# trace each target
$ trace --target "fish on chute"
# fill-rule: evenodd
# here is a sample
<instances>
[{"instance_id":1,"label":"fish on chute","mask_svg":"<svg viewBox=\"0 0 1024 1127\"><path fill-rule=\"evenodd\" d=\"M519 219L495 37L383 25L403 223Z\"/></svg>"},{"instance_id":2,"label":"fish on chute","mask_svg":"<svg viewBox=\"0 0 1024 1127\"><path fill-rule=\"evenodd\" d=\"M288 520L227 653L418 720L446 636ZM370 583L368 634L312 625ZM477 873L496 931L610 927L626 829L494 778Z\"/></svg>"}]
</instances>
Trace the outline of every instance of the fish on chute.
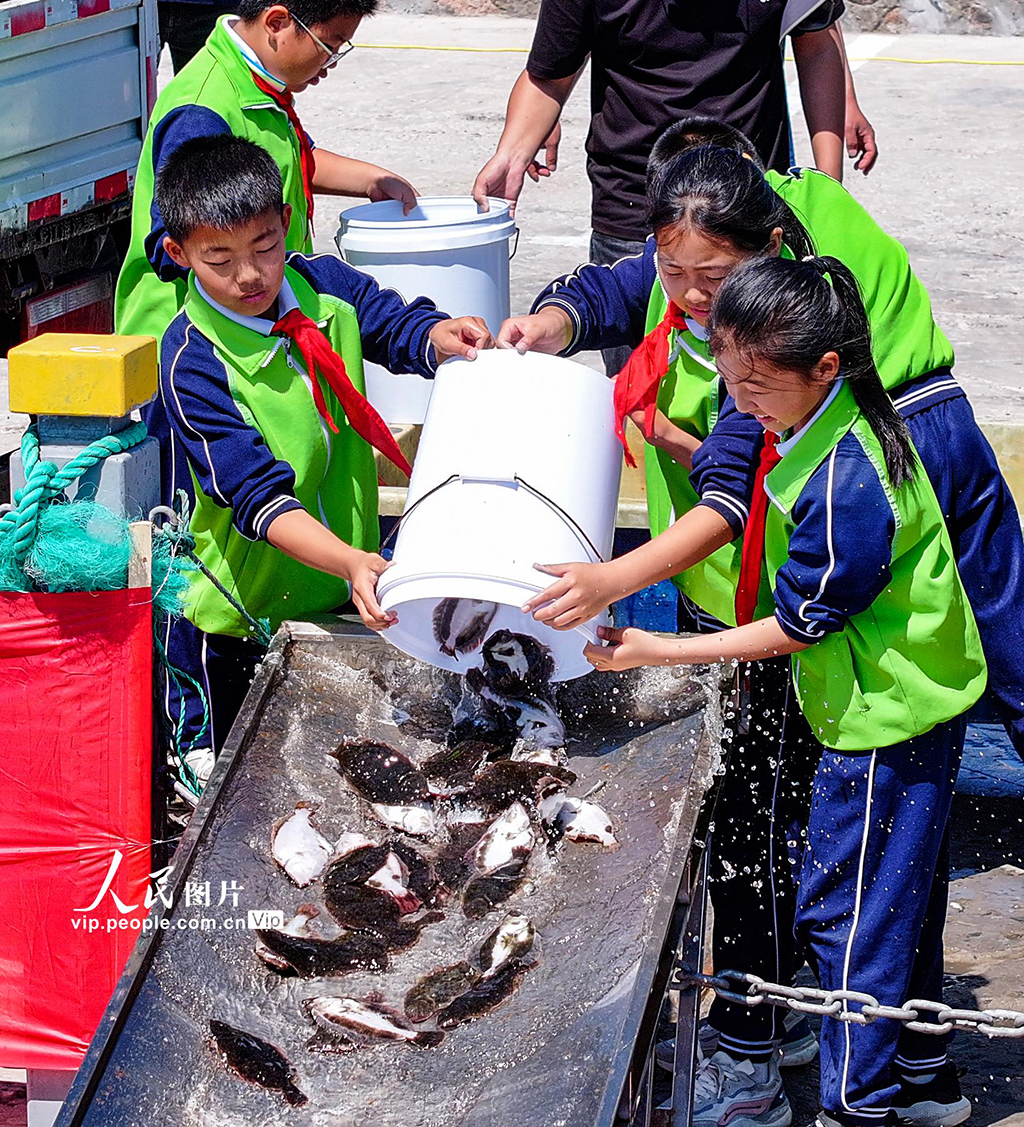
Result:
<instances>
[{"instance_id":1,"label":"fish on chute","mask_svg":"<svg viewBox=\"0 0 1024 1127\"><path fill-rule=\"evenodd\" d=\"M588 800L568 797L562 794L553 794L542 800L537 808L550 841L554 845L563 836L572 841L599 844L606 849L612 850L618 847L611 820L602 807Z\"/></svg>"},{"instance_id":2,"label":"fish on chute","mask_svg":"<svg viewBox=\"0 0 1024 1127\"><path fill-rule=\"evenodd\" d=\"M369 740L354 739L345 741L330 754L337 764L338 771L355 791L368 802L375 817L385 824L415 836L431 836L436 830L436 821L433 809L433 796L426 777L403 753L381 742Z\"/></svg>"},{"instance_id":3,"label":"fish on chute","mask_svg":"<svg viewBox=\"0 0 1024 1127\"><path fill-rule=\"evenodd\" d=\"M306 887L321 875L334 853L334 847L318 831L311 820L316 808L304 803L299 803L291 815L275 824L272 835L271 848L272 857L298 887Z\"/></svg>"},{"instance_id":4,"label":"fish on chute","mask_svg":"<svg viewBox=\"0 0 1024 1127\"><path fill-rule=\"evenodd\" d=\"M441 1031L417 1031L397 1012L372 999L360 1000L354 998L322 996L305 999L302 1003L303 1012L310 1018L316 1028L313 1036L306 1044L310 1051L343 1053L388 1043L403 1042L422 1048L436 1047L445 1038Z\"/></svg>"},{"instance_id":5,"label":"fish on chute","mask_svg":"<svg viewBox=\"0 0 1024 1127\"><path fill-rule=\"evenodd\" d=\"M271 1044L254 1035L219 1020L211 1019L209 1023L213 1048L232 1071L243 1079L271 1091L279 1091L290 1105L297 1107L305 1105L309 1099L297 1086L295 1074L290 1063L281 1051Z\"/></svg>"},{"instance_id":6,"label":"fish on chute","mask_svg":"<svg viewBox=\"0 0 1024 1127\"><path fill-rule=\"evenodd\" d=\"M523 962L519 960L509 960L492 975L483 977L438 1013L436 1023L439 1029L447 1030L480 1017L498 1007L512 996L522 979L534 964Z\"/></svg>"}]
</instances>

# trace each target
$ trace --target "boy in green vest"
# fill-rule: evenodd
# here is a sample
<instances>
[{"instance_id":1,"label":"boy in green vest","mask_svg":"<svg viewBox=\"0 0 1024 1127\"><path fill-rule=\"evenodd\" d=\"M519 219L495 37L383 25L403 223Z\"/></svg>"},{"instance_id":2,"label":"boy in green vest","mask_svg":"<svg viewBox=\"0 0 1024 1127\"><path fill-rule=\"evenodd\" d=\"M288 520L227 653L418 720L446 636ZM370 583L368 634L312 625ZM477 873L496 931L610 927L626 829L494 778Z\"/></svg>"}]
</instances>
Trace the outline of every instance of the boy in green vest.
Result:
<instances>
[{"instance_id":1,"label":"boy in green vest","mask_svg":"<svg viewBox=\"0 0 1024 1127\"><path fill-rule=\"evenodd\" d=\"M393 619L376 602L375 581L386 565L380 555L374 446L408 474L409 468L389 430L364 397L363 356L392 370L432 377L438 364L456 354L475 359L477 348L493 344L480 318L449 319L424 297L408 303L332 255L310 256L285 250L291 208L283 201L280 171L264 148L241 138L217 136L186 141L169 157L157 180L156 196L166 227L164 250L188 275L184 306L162 337L159 394L143 416L163 448L163 498L168 506L186 491L196 554L221 587L197 571L192 576L183 619L168 624L165 646L171 666L185 675L165 685L164 706L181 748L206 767L222 745L266 647L260 620L274 632L283 621L329 612L351 599L367 627L384 630Z\"/></svg>"},{"instance_id":2,"label":"boy in green vest","mask_svg":"<svg viewBox=\"0 0 1024 1127\"><path fill-rule=\"evenodd\" d=\"M349 50L360 21L375 12L378 0L297 0L287 6L262 0L239 0L235 15L222 16L200 52L168 83L155 104L142 150L134 188L131 243L116 286L114 327L118 333L152 335L159 339L184 302L187 276L164 248L165 225L154 191L155 176L178 146L194 137L226 134L246 138L265 147L279 168L291 214L286 237L286 250L310 252L312 248L313 193L401 200L407 211L415 205L416 192L406 180L380 167L314 147L297 117L292 96L319 82Z\"/></svg>"}]
</instances>

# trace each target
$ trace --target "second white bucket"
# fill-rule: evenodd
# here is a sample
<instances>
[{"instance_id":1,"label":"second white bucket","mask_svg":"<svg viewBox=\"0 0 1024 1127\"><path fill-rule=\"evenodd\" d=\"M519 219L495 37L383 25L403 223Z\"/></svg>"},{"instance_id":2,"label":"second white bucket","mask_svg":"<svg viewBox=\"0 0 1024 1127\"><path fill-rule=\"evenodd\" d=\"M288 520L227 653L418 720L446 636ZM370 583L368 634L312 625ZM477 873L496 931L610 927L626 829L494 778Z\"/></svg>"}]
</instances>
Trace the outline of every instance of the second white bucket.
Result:
<instances>
[{"instance_id":1,"label":"second white bucket","mask_svg":"<svg viewBox=\"0 0 1024 1127\"><path fill-rule=\"evenodd\" d=\"M555 631L520 611L523 603L555 580L534 569L533 564L608 559L612 549L622 453L614 432L613 383L592 369L557 357L494 349L480 354L476 361L451 360L438 371L416 458L405 511L394 548L393 565L380 578L377 594L383 609L396 612L400 621L383 635L406 654L461 674L482 662L480 645L468 653L444 654L435 627L435 613L442 600L477 600L498 606L486 633L504 629L536 637L553 652L557 680L570 680L592 670L581 652L588 641L597 641L596 627L609 621L606 615L572 632Z\"/></svg>"},{"instance_id":2,"label":"second white bucket","mask_svg":"<svg viewBox=\"0 0 1024 1127\"><path fill-rule=\"evenodd\" d=\"M489 212L481 212L472 197L420 197L417 206L406 216L397 200L355 206L341 213L336 243L345 261L373 276L380 285L397 290L407 301L422 295L434 301L439 309L454 317L470 315L481 316L495 335L510 312L509 271L510 243L517 231L506 201L491 199ZM397 424L423 423L431 384L415 375L391 373L377 365L366 364L367 396L388 423Z\"/></svg>"}]
</instances>

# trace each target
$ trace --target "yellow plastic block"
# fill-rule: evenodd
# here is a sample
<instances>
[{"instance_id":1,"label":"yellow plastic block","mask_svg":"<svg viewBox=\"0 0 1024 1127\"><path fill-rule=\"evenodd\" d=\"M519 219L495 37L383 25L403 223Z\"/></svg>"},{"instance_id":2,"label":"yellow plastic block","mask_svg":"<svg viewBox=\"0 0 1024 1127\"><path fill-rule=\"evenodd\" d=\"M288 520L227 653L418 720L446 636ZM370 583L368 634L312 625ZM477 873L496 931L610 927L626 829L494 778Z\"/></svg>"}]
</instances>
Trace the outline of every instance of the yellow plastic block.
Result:
<instances>
[{"instance_id":1,"label":"yellow plastic block","mask_svg":"<svg viewBox=\"0 0 1024 1127\"><path fill-rule=\"evenodd\" d=\"M51 415L121 417L150 400L157 391L157 344L153 337L65 333L47 333L11 348L8 354L10 410L14 412Z\"/></svg>"}]
</instances>

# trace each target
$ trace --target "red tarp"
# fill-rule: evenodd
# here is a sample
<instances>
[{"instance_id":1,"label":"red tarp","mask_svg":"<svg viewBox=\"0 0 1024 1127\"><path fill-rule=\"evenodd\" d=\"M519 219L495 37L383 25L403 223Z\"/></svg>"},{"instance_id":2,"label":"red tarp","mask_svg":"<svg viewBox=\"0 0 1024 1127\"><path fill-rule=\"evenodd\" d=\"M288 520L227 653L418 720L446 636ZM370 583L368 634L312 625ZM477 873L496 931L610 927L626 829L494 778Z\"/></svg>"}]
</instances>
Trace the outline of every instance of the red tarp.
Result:
<instances>
[{"instance_id":1,"label":"red tarp","mask_svg":"<svg viewBox=\"0 0 1024 1127\"><path fill-rule=\"evenodd\" d=\"M150 590L141 589L75 594L0 593L0 1067L76 1070L145 919L150 870L152 729L152 646ZM109 887L100 895L115 864Z\"/></svg>"}]
</instances>

